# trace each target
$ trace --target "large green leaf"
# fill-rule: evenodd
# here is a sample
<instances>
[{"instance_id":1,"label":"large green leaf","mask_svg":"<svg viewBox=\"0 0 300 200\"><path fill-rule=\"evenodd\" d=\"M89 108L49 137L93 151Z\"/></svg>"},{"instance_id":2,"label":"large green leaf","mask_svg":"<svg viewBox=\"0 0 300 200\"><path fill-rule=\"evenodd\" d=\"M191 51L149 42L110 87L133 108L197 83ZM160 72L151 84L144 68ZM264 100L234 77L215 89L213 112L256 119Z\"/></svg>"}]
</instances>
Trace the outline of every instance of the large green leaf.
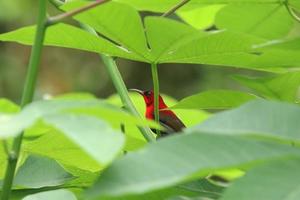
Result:
<instances>
[{"instance_id":1,"label":"large green leaf","mask_svg":"<svg viewBox=\"0 0 300 200\"><path fill-rule=\"evenodd\" d=\"M300 141L300 126L299 122L300 112L300 107L296 105L281 102L260 100L255 100L257 101L252 101L236 109L231 110L220 113L213 116L199 125L191 129L205 132L230 135L235 134L250 134L262 136L266 136L289 140Z\"/></svg>"},{"instance_id":2,"label":"large green leaf","mask_svg":"<svg viewBox=\"0 0 300 200\"><path fill-rule=\"evenodd\" d=\"M147 60L148 54L148 50L144 30L141 19L138 12L130 6L113 2L109 2L95 8L91 9L87 12L80 13L74 17L77 20L94 28L98 32L102 34L123 47L130 52L134 52L141 57ZM76 1L63 5L62 9L66 10L70 10L86 5L86 1Z\"/></svg>"},{"instance_id":3,"label":"large green leaf","mask_svg":"<svg viewBox=\"0 0 300 200\"><path fill-rule=\"evenodd\" d=\"M80 169L91 171L93 172L98 171L103 167L83 150L81 148L60 132L50 129L45 133L41 136L36 139L32 140L24 140L22 147L22 151L26 153L33 154L41 155L42 156L46 156L56 160L63 165L74 166ZM28 131L25 135L30 134Z\"/></svg>"},{"instance_id":4,"label":"large green leaf","mask_svg":"<svg viewBox=\"0 0 300 200\"><path fill-rule=\"evenodd\" d=\"M76 196L71 192L67 190L63 189L59 189L61 190L55 190L43 192L38 193L26 196L26 197L21 200L24 200L59 200L77 200Z\"/></svg>"},{"instance_id":5,"label":"large green leaf","mask_svg":"<svg viewBox=\"0 0 300 200\"><path fill-rule=\"evenodd\" d=\"M299 13L300 9L300 2L297 0L289 0L288 2L290 6L294 9L296 9Z\"/></svg>"},{"instance_id":6,"label":"large green leaf","mask_svg":"<svg viewBox=\"0 0 300 200\"><path fill-rule=\"evenodd\" d=\"M137 125L149 125L158 128L156 124L150 121L145 122L145 120L141 120L134 117L123 111L119 108L111 105L103 101L95 99L82 100L60 99L56 99L58 100L40 101L34 102L26 107L18 114L12 117L4 122L0 124L0 137L10 137L19 134L23 130L31 126L39 119L49 115L58 114L63 112L67 112L76 113L82 115L89 115L101 118L102 120L104 119L113 123L129 123Z\"/></svg>"},{"instance_id":7,"label":"large green leaf","mask_svg":"<svg viewBox=\"0 0 300 200\"><path fill-rule=\"evenodd\" d=\"M288 73L282 74L276 76L255 78L243 76L234 76L234 79L241 83L241 84L246 86L256 91L260 95L267 98L275 99L292 102L298 102L300 99L299 88L300 90L300 72L292 72Z\"/></svg>"},{"instance_id":8,"label":"large green leaf","mask_svg":"<svg viewBox=\"0 0 300 200\"><path fill-rule=\"evenodd\" d=\"M260 142L249 139L230 136L214 135L195 132L190 134L183 134L163 139L155 143L150 144L143 149L134 153L130 153L115 162L103 172L96 184L88 192L89 197L110 196L119 196L131 194L140 194L178 184L188 180L195 179L206 175L213 170L249 164L253 165L257 162L298 154L300 150L288 146L264 142Z\"/></svg>"},{"instance_id":9,"label":"large green leaf","mask_svg":"<svg viewBox=\"0 0 300 200\"><path fill-rule=\"evenodd\" d=\"M192 197L190 198L199 196L207 198L208 197L214 199L216 199L220 197L222 193L224 188L211 183L207 180L206 179L202 179L200 180L194 181L176 186L144 194L138 195L132 195L120 197L109 197L99 198L102 200L168 200L173 198L171 197L180 196L184 196L185 198Z\"/></svg>"},{"instance_id":10,"label":"large green leaf","mask_svg":"<svg viewBox=\"0 0 300 200\"><path fill-rule=\"evenodd\" d=\"M120 152L125 142L124 137L121 133L118 133L105 123L93 117L82 116L70 115L53 115L45 118L45 121L64 133L66 135L75 143L77 144L84 150L101 164L105 164L111 162Z\"/></svg>"},{"instance_id":11,"label":"large green leaf","mask_svg":"<svg viewBox=\"0 0 300 200\"><path fill-rule=\"evenodd\" d=\"M170 108L173 109L226 109L238 106L248 101L252 100L256 98L256 96L246 93L237 91L225 90L210 90L182 99L180 102Z\"/></svg>"},{"instance_id":12,"label":"large green leaf","mask_svg":"<svg viewBox=\"0 0 300 200\"><path fill-rule=\"evenodd\" d=\"M288 51L284 49L271 47L267 48L262 48L259 46L267 41L251 35L227 31L212 32L208 33L200 32L185 24L173 20L156 17L147 17L145 21L148 43L147 42L144 33L145 31L140 18L136 10L121 3L111 2L82 13L74 17L79 21L90 25L107 38L107 40L100 37L99 42L97 37L72 26L62 24L50 27L45 40L45 44L79 49L101 53L136 60L152 63L154 62L161 63L190 63L207 64L227 66L233 66L268 71L282 71L282 68L297 66L300 61L299 51ZM0 40L11 41L15 41L27 44L31 44L34 36L34 28L26 28L20 30L0 35ZM65 9L71 9L83 5L81 1L65 4ZM63 40L57 34L63 35ZM272 1L266 1L264 2L276 3ZM148 44L151 48L151 52L148 48Z\"/></svg>"},{"instance_id":13,"label":"large green leaf","mask_svg":"<svg viewBox=\"0 0 300 200\"><path fill-rule=\"evenodd\" d=\"M296 200L300 199L300 185L298 180L300 179L299 167L300 165L300 159L291 159L283 162L281 161L273 162L266 165L255 168L249 171L245 176L233 183L225 193L221 200L231 200L235 199L244 200L265 200L269 199L276 200Z\"/></svg>"},{"instance_id":14,"label":"large green leaf","mask_svg":"<svg viewBox=\"0 0 300 200\"><path fill-rule=\"evenodd\" d=\"M45 45L62 47L78 49L97 53L101 52L105 54L127 58L137 60L143 60L133 52L129 52L124 49L117 46L103 38L95 36L74 26L69 25L62 23L55 25L48 28L46 34L44 43ZM0 41L7 41L16 42L27 45L32 45L34 39L35 31L35 26L31 26L29 27L25 27L11 32L5 33L0 35Z\"/></svg>"},{"instance_id":15,"label":"large green leaf","mask_svg":"<svg viewBox=\"0 0 300 200\"><path fill-rule=\"evenodd\" d=\"M7 114L11 113L15 113L19 111L20 110L19 106L12 102L6 99L0 98L0 113L7 113Z\"/></svg>"},{"instance_id":16,"label":"large green leaf","mask_svg":"<svg viewBox=\"0 0 300 200\"><path fill-rule=\"evenodd\" d=\"M293 23L293 19L289 14L285 6L278 4L256 4L250 5L243 4L239 5L230 5L223 8L216 16L216 24L218 28L222 29L226 29L234 31L242 32L255 35L263 38L270 39L275 39L280 38L288 33L292 27Z\"/></svg>"},{"instance_id":17,"label":"large green leaf","mask_svg":"<svg viewBox=\"0 0 300 200\"><path fill-rule=\"evenodd\" d=\"M208 5L210 6L198 7L200 8L180 10L177 13L180 17L182 19L189 24L194 27L198 29L205 29L210 27L213 26L215 19L215 17L216 13L225 5Z\"/></svg>"},{"instance_id":18,"label":"large green leaf","mask_svg":"<svg viewBox=\"0 0 300 200\"><path fill-rule=\"evenodd\" d=\"M54 160L45 157L30 155L22 166L18 170L14 181L14 185L18 187L27 188L38 188L58 186L63 184L68 181L74 178L71 174L67 172Z\"/></svg>"},{"instance_id":19,"label":"large green leaf","mask_svg":"<svg viewBox=\"0 0 300 200\"><path fill-rule=\"evenodd\" d=\"M137 9L142 10L152 11L159 12L164 12L168 10L173 7L181 1L179 0L150 0L152 1L146 0L114 0L116 1L130 4L131 5ZM209 4L244 4L248 5L251 4L280 4L281 2L277 0L191 0L190 2L185 5L183 9L188 8L186 9L196 8L200 6L206 5ZM292 0L292 2L294 1L295 2L297 0Z\"/></svg>"},{"instance_id":20,"label":"large green leaf","mask_svg":"<svg viewBox=\"0 0 300 200\"><path fill-rule=\"evenodd\" d=\"M190 41L194 41L195 39L202 38L207 35L205 32L198 31L191 27L177 21L163 18L155 17L147 17L145 20L145 25L147 32L147 37L151 50L152 58L155 62L159 62L161 58L177 50L177 48L186 43Z\"/></svg>"}]
</instances>

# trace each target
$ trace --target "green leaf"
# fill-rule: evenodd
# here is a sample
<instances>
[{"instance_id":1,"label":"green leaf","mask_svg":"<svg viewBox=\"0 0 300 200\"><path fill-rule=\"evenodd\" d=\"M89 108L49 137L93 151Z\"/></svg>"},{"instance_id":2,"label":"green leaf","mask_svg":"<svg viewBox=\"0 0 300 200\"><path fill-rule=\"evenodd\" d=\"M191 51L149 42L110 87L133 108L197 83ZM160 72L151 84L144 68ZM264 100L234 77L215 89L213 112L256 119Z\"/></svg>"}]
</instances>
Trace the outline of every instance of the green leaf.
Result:
<instances>
[{"instance_id":1,"label":"green leaf","mask_svg":"<svg viewBox=\"0 0 300 200\"><path fill-rule=\"evenodd\" d=\"M170 108L173 109L226 109L238 106L248 101L252 100L256 98L255 96L247 93L237 91L223 90L209 90L183 99L178 103Z\"/></svg>"},{"instance_id":2,"label":"green leaf","mask_svg":"<svg viewBox=\"0 0 300 200\"><path fill-rule=\"evenodd\" d=\"M77 20L94 28L98 32L102 34L129 51L135 53L145 60L147 60L148 55L148 51L146 39L141 19L138 12L132 7L127 5L114 2L109 2L79 14L74 17ZM61 7L63 9L67 11L86 5L87 2L83 1L77 1L68 3Z\"/></svg>"},{"instance_id":3,"label":"green leaf","mask_svg":"<svg viewBox=\"0 0 300 200\"><path fill-rule=\"evenodd\" d=\"M26 197L21 200L24 200L59 200L77 200L76 196L71 192L67 190L63 189L59 189L61 190L55 190L43 192L38 193L26 196Z\"/></svg>"},{"instance_id":4,"label":"green leaf","mask_svg":"<svg viewBox=\"0 0 300 200\"><path fill-rule=\"evenodd\" d=\"M296 9L299 13L300 9L300 2L297 0L289 0L288 2L290 6L294 9Z\"/></svg>"},{"instance_id":5,"label":"green leaf","mask_svg":"<svg viewBox=\"0 0 300 200\"><path fill-rule=\"evenodd\" d=\"M107 54L113 56L118 56L135 60L139 60L144 61L132 52L129 52L121 48L101 37L98 37L80 29L73 26L62 23L58 24L47 28L44 45L52 46L56 46L76 49L88 51L92 52L101 53ZM16 42L27 45L32 45L34 37L36 26L29 26L11 32L0 34L0 41L5 41Z\"/></svg>"},{"instance_id":6,"label":"green leaf","mask_svg":"<svg viewBox=\"0 0 300 200\"><path fill-rule=\"evenodd\" d=\"M98 181L95 184L87 193L89 197L112 196L118 197L123 195L134 194L139 194L164 188L204 176L217 169L228 168L238 166L255 165L255 163L277 158L282 158L288 156L299 154L299 150L288 146L271 143L255 141L248 138L232 137L195 132L190 134L183 134L165 138L150 144L143 149L129 154L113 163L110 167L104 170Z\"/></svg>"},{"instance_id":7,"label":"green leaf","mask_svg":"<svg viewBox=\"0 0 300 200\"><path fill-rule=\"evenodd\" d=\"M95 118L86 116L64 115L53 115L45 118L46 123L50 124L54 127L61 131L70 138L73 142L77 144L90 155L98 161L99 163L104 165L111 162L120 152L125 142L124 137L121 133L117 133L117 132L113 130L105 123Z\"/></svg>"},{"instance_id":8,"label":"green leaf","mask_svg":"<svg viewBox=\"0 0 300 200\"><path fill-rule=\"evenodd\" d=\"M22 151L30 153L48 157L57 160L61 164L65 166L74 166L78 168L83 170L87 170L93 172L98 171L104 166L102 166L77 145L64 135L60 132L53 129L48 129L48 131L38 138L33 140L24 140L22 147ZM25 137L27 133L26 132Z\"/></svg>"},{"instance_id":9,"label":"green leaf","mask_svg":"<svg viewBox=\"0 0 300 200\"><path fill-rule=\"evenodd\" d=\"M160 128L154 122L142 120L136 118L123 111L119 108L106 103L102 101L96 99L80 100L60 99L55 100L41 101L34 102L26 107L18 114L2 123L1 122L0 129L0 137L11 137L18 134L23 130L31 126L38 120L43 117L64 112L75 113L82 115L88 115L97 117L114 123L118 122L135 124L136 125L149 125L152 127Z\"/></svg>"},{"instance_id":10,"label":"green leaf","mask_svg":"<svg viewBox=\"0 0 300 200\"><path fill-rule=\"evenodd\" d=\"M30 155L22 166L18 170L14 181L14 185L18 187L27 188L37 188L58 186L63 184L72 179L74 177L67 172L55 161L51 159L45 157Z\"/></svg>"},{"instance_id":11,"label":"green leaf","mask_svg":"<svg viewBox=\"0 0 300 200\"><path fill-rule=\"evenodd\" d=\"M132 195L120 197L114 197L102 198L100 199L107 200L153 200L172 199L172 197L177 196L183 196L186 198L199 196L208 198L207 197L215 199L221 196L221 194L224 188L211 183L207 180L206 179L202 179L200 180L194 181L165 189L157 191L144 194L141 194L136 196Z\"/></svg>"},{"instance_id":12,"label":"green leaf","mask_svg":"<svg viewBox=\"0 0 300 200\"><path fill-rule=\"evenodd\" d=\"M147 38L151 49L151 53L153 57L152 59L157 62L163 57L167 55L171 52L176 51L178 47L196 38L203 37L207 35L205 32L201 32L191 27L177 21L164 18L154 17L147 17L145 20L145 24L147 32Z\"/></svg>"},{"instance_id":13,"label":"green leaf","mask_svg":"<svg viewBox=\"0 0 300 200\"><path fill-rule=\"evenodd\" d=\"M6 99L2 98L0 98L0 113L7 113L7 114L11 113L15 113L19 112L20 109L18 105Z\"/></svg>"},{"instance_id":14,"label":"green leaf","mask_svg":"<svg viewBox=\"0 0 300 200\"><path fill-rule=\"evenodd\" d=\"M214 24L215 18L216 13L220 11L219 10L225 5L209 5L211 6L206 6L193 9L189 9L179 10L177 13L180 17L182 19L187 23L196 28L197 29L204 29L208 28Z\"/></svg>"},{"instance_id":15,"label":"green leaf","mask_svg":"<svg viewBox=\"0 0 300 200\"><path fill-rule=\"evenodd\" d=\"M224 195L220 200L231 200L235 199L244 200L264 200L268 199L277 200L298 200L300 197L300 185L298 180L300 179L299 167L300 165L300 159L291 159L283 162L279 161L273 162L266 165L260 166L249 171L246 175L232 184L226 191Z\"/></svg>"},{"instance_id":16,"label":"green leaf","mask_svg":"<svg viewBox=\"0 0 300 200\"><path fill-rule=\"evenodd\" d=\"M241 5L230 5L223 8L216 16L216 24L219 29L227 29L233 31L241 32L251 34L260 37L268 39L275 39L280 38L288 34L291 29L293 25L293 19L289 14L285 6L278 4L257 4L249 5L243 4ZM252 14L255 13L255 15Z\"/></svg>"},{"instance_id":17,"label":"green leaf","mask_svg":"<svg viewBox=\"0 0 300 200\"><path fill-rule=\"evenodd\" d=\"M173 7L174 7L174 5L178 4L179 0L150 0L152 1L146 0L115 0L120 2L129 4L139 10L153 11L156 12L164 12L168 10ZM204 5L225 4L243 4L247 5L256 4L273 4L280 5L281 2L277 0L191 0L190 2L185 5L182 9L190 9L200 7ZM294 2L297 0L292 0L290 1Z\"/></svg>"},{"instance_id":18,"label":"green leaf","mask_svg":"<svg viewBox=\"0 0 300 200\"><path fill-rule=\"evenodd\" d=\"M257 101L252 101L238 108L228 111L222 112L213 116L199 125L195 127L191 128L191 131L196 130L198 131L219 134L233 135L238 134L254 135L263 136L267 136L280 139L284 139L296 141L300 141L300 126L299 122L300 112L300 107L296 105L281 102L260 100L255 100Z\"/></svg>"},{"instance_id":19,"label":"green leaf","mask_svg":"<svg viewBox=\"0 0 300 200\"><path fill-rule=\"evenodd\" d=\"M234 76L235 81L236 80L243 85L244 85L256 91L260 95L264 97L272 99L276 99L284 101L287 101L295 103L295 102L299 102L300 98L299 94L300 84L300 72L289 72L291 73L287 73L269 77L263 77L257 78L242 76Z\"/></svg>"}]
</instances>

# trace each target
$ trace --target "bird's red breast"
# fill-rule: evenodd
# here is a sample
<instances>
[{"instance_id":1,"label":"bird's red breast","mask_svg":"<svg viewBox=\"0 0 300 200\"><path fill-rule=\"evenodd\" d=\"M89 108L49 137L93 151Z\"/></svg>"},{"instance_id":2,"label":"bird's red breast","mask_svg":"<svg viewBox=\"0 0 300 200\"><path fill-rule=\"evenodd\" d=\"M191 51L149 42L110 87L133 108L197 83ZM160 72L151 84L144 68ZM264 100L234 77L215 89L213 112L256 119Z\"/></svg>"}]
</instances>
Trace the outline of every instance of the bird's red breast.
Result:
<instances>
[{"instance_id":1,"label":"bird's red breast","mask_svg":"<svg viewBox=\"0 0 300 200\"><path fill-rule=\"evenodd\" d=\"M161 125L166 128L167 131L161 133L162 137L173 133L180 132L185 126L182 122L176 115L175 113L170 110L166 110L168 109L168 107L165 103L162 97L159 94L159 120ZM142 91L134 89L130 90L135 91L142 95L144 99L146 106L145 118L153 120L155 119L154 110L154 95L153 91Z\"/></svg>"}]
</instances>

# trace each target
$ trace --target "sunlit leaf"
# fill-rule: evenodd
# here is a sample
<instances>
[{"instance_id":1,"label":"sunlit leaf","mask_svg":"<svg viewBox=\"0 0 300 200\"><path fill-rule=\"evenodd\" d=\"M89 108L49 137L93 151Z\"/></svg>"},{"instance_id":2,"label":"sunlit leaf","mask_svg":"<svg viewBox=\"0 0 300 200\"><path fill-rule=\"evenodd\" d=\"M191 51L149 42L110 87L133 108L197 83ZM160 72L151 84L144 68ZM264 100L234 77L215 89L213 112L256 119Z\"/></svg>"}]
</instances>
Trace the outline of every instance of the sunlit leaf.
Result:
<instances>
[{"instance_id":1,"label":"sunlit leaf","mask_svg":"<svg viewBox=\"0 0 300 200\"><path fill-rule=\"evenodd\" d=\"M101 164L105 164L111 162L120 152L123 146L125 141L122 134L115 131L105 123L99 120L92 117L71 115L53 115L45 118L46 123L48 123L59 130L70 138L73 142L77 144L90 155L94 158Z\"/></svg>"},{"instance_id":2,"label":"sunlit leaf","mask_svg":"<svg viewBox=\"0 0 300 200\"><path fill-rule=\"evenodd\" d=\"M138 12L130 6L113 2L109 2L102 5L89 10L89 11L78 14L74 18L82 23L86 24L94 28L98 32L109 38L113 41L129 51L132 52L146 60L147 60L148 49L144 31L141 19ZM67 10L71 10L78 7L86 5L87 2L83 1L76 1L64 5L61 9Z\"/></svg>"},{"instance_id":3,"label":"sunlit leaf","mask_svg":"<svg viewBox=\"0 0 300 200\"><path fill-rule=\"evenodd\" d=\"M226 109L238 106L248 101L252 100L256 98L255 96L250 94L237 91L225 90L209 90L183 99L178 103L170 108L173 109Z\"/></svg>"},{"instance_id":4,"label":"sunlit leaf","mask_svg":"<svg viewBox=\"0 0 300 200\"><path fill-rule=\"evenodd\" d=\"M11 113L15 113L19 111L20 110L19 106L12 102L7 99L0 98L0 113L7 113L7 114Z\"/></svg>"},{"instance_id":5,"label":"sunlit leaf","mask_svg":"<svg viewBox=\"0 0 300 200\"><path fill-rule=\"evenodd\" d=\"M255 35L263 38L272 39L277 39L284 36L289 32L293 25L293 19L289 14L285 6L278 4L256 4L250 5L244 4L240 5L239 4L235 5L230 5L223 8L216 16L216 24L219 29L226 29L234 31L242 32Z\"/></svg>"},{"instance_id":6,"label":"sunlit leaf","mask_svg":"<svg viewBox=\"0 0 300 200\"><path fill-rule=\"evenodd\" d=\"M137 9L158 12L164 12L170 9L180 1L176 0L153 0L149 1L141 0L116 0L116 1L129 4ZM277 5L281 3L276 0L192 0L186 4L182 9L188 9L200 7L207 4L211 5L218 4L246 4L246 5L259 3L260 4L275 4ZM292 0L290 1L294 3L297 0Z\"/></svg>"},{"instance_id":7,"label":"sunlit leaf","mask_svg":"<svg viewBox=\"0 0 300 200\"><path fill-rule=\"evenodd\" d=\"M50 46L56 46L70 48L78 49L93 52L101 52L113 56L118 56L132 59L141 60L138 56L131 52L125 50L102 38L93 35L89 33L74 26L69 25L62 23L57 24L48 28L46 34L44 44ZM35 26L29 26L11 32L0 34L0 41L5 41L16 42L27 45L32 45L34 38L35 30Z\"/></svg>"},{"instance_id":8,"label":"sunlit leaf","mask_svg":"<svg viewBox=\"0 0 300 200\"><path fill-rule=\"evenodd\" d=\"M256 91L260 95L267 98L280 100L292 102L294 103L299 101L300 99L299 88L300 90L300 72L291 72L289 73L281 74L276 76L255 78L243 76L234 76L235 81L236 80L243 85L244 85Z\"/></svg>"},{"instance_id":9,"label":"sunlit leaf","mask_svg":"<svg viewBox=\"0 0 300 200\"><path fill-rule=\"evenodd\" d=\"M183 20L192 26L198 29L203 29L208 28L214 24L215 18L216 13L225 5L209 5L211 6L206 6L193 9L185 10L187 9L179 10L177 13Z\"/></svg>"},{"instance_id":10,"label":"sunlit leaf","mask_svg":"<svg viewBox=\"0 0 300 200\"><path fill-rule=\"evenodd\" d=\"M91 172L99 171L102 167L94 158L90 156L75 143L70 140L70 139L60 132L53 129L50 129L40 137L33 140L26 140L24 141L22 150L26 152L39 155L48 157L56 160L63 165L74 166L80 169L84 170L93 171Z\"/></svg>"}]
</instances>

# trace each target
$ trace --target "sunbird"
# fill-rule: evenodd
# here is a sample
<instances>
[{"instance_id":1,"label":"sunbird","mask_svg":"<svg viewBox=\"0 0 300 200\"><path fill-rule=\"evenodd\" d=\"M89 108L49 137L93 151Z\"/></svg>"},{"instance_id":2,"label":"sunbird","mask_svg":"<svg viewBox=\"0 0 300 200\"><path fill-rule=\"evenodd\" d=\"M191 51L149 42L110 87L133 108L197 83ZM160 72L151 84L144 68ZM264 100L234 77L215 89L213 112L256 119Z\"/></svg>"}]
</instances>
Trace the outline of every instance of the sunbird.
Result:
<instances>
[{"instance_id":1,"label":"sunbird","mask_svg":"<svg viewBox=\"0 0 300 200\"><path fill-rule=\"evenodd\" d=\"M162 97L159 94L159 121L161 125L165 128L165 131L161 131L160 133L160 137L164 137L173 134L180 132L185 126L181 120L177 117L175 113L168 109L168 107L165 103ZM138 93L142 95L144 99L146 106L145 116L146 118L151 120L155 120L154 109L154 93L152 90L146 91L144 91L136 89L129 89L129 91L133 91ZM156 130L152 130L155 132L156 134Z\"/></svg>"}]
</instances>

